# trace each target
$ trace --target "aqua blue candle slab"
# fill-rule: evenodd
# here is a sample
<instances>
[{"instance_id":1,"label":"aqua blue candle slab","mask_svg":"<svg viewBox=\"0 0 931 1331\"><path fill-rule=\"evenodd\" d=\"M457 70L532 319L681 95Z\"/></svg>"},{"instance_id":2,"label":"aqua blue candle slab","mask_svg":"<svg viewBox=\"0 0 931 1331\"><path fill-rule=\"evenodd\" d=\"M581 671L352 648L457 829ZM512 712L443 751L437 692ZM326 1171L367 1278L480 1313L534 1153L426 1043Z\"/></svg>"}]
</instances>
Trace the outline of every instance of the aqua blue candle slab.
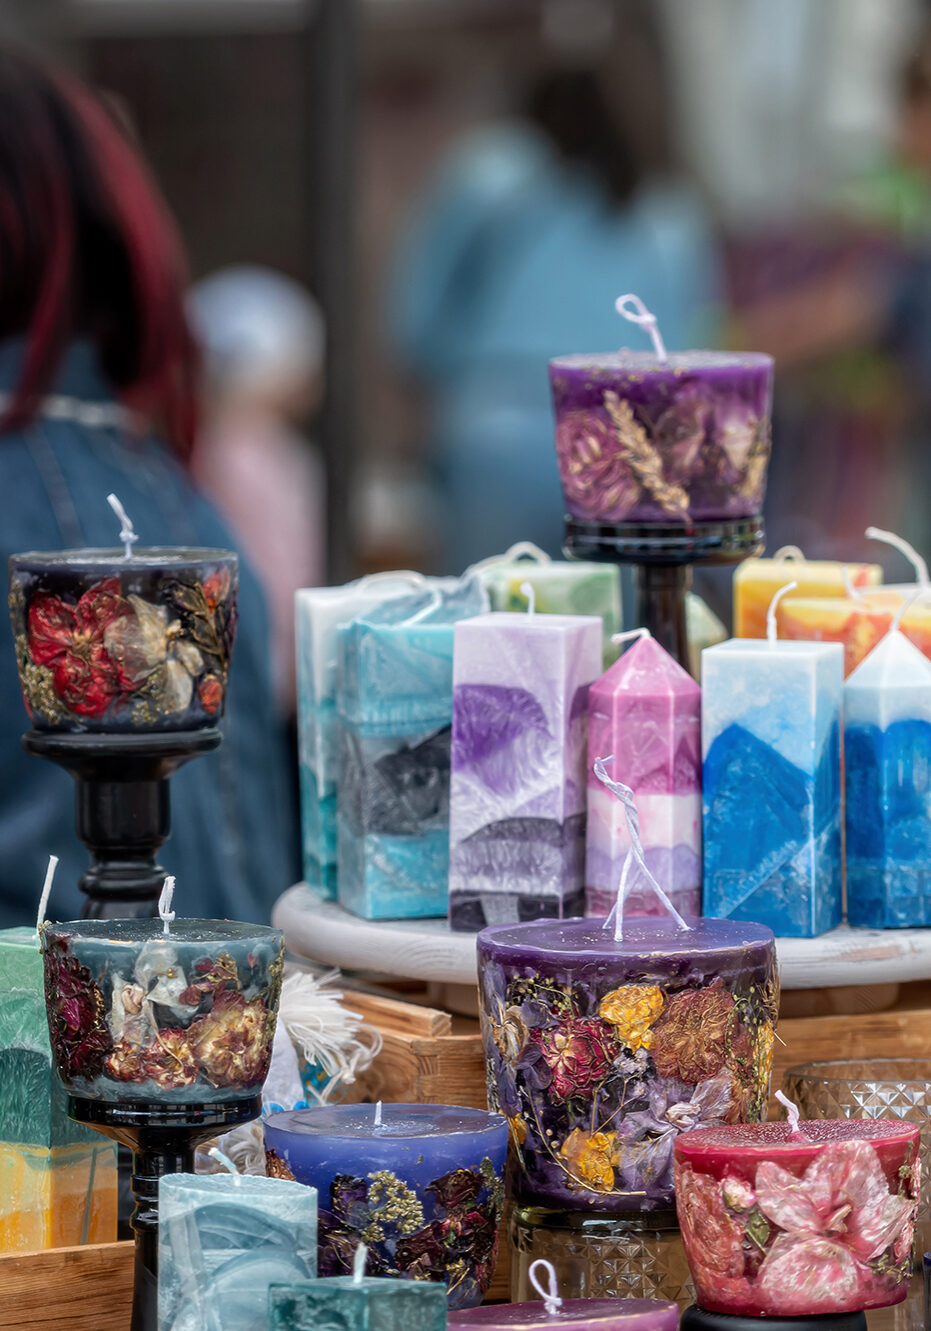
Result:
<instances>
[{"instance_id":1,"label":"aqua blue candle slab","mask_svg":"<svg viewBox=\"0 0 931 1331\"><path fill-rule=\"evenodd\" d=\"M507 1122L502 1116L475 1109L441 1105L384 1104L379 1126L374 1105L329 1105L270 1115L263 1124L268 1172L314 1186L319 1193L319 1273L325 1277L351 1273L355 1249L363 1242L369 1247L367 1271L374 1276L439 1281L448 1286L450 1308L473 1306L481 1302L494 1274L503 1197L503 1176L507 1147Z\"/></svg>"},{"instance_id":2,"label":"aqua blue candle slab","mask_svg":"<svg viewBox=\"0 0 931 1331\"><path fill-rule=\"evenodd\" d=\"M158 1303L158 1331L266 1331L270 1284L299 1281L316 1275L316 1195L313 1190L281 1179L229 1174L197 1175L184 1173L165 1176L159 1182Z\"/></svg>"},{"instance_id":3,"label":"aqua blue candle slab","mask_svg":"<svg viewBox=\"0 0 931 1331\"><path fill-rule=\"evenodd\" d=\"M54 1070L46 1012L42 958L38 933L30 928L0 930L0 1180L0 1251L30 1251L63 1244L110 1241L116 1237L116 1145L68 1117L66 1094Z\"/></svg>"},{"instance_id":4,"label":"aqua blue candle slab","mask_svg":"<svg viewBox=\"0 0 931 1331\"><path fill-rule=\"evenodd\" d=\"M258 1094L268 1072L283 971L283 934L269 927L228 921L177 919L166 936L161 919L117 919L48 924L42 929L48 1026L59 1077L68 1091L77 1097L112 1101L204 1104L243 1100Z\"/></svg>"},{"instance_id":5,"label":"aqua blue candle slab","mask_svg":"<svg viewBox=\"0 0 931 1331\"><path fill-rule=\"evenodd\" d=\"M402 573L389 578L365 579L342 586L297 590L295 601L298 731L301 796L302 840L305 880L329 900L336 896L337 833L338 727L336 703L338 668L338 629L382 602L410 590L411 575Z\"/></svg>"},{"instance_id":6,"label":"aqua blue candle slab","mask_svg":"<svg viewBox=\"0 0 931 1331\"><path fill-rule=\"evenodd\" d=\"M842 906L840 748L843 650L840 644L733 639L705 650L702 655L702 688L704 915L765 923L780 937L814 937L840 924Z\"/></svg>"},{"instance_id":7,"label":"aqua blue candle slab","mask_svg":"<svg viewBox=\"0 0 931 1331\"><path fill-rule=\"evenodd\" d=\"M338 801L338 886L340 903L354 913L368 919L411 918L445 915L448 901L449 850L448 843L454 623L483 612L489 600L477 578L462 579L432 579L422 592L386 601L339 630L340 674L338 696L340 735L340 767Z\"/></svg>"},{"instance_id":8,"label":"aqua blue candle slab","mask_svg":"<svg viewBox=\"0 0 931 1331\"><path fill-rule=\"evenodd\" d=\"M355 1282L350 1276L320 1279L299 1285L273 1285L270 1291L268 1331L446 1331L447 1303L445 1287L431 1282L411 1283L388 1279L367 1277Z\"/></svg>"},{"instance_id":9,"label":"aqua blue candle slab","mask_svg":"<svg viewBox=\"0 0 931 1331\"><path fill-rule=\"evenodd\" d=\"M881 928L931 925L931 663L899 630L889 632L849 677L844 687L847 876L848 921L851 925Z\"/></svg>"}]
</instances>

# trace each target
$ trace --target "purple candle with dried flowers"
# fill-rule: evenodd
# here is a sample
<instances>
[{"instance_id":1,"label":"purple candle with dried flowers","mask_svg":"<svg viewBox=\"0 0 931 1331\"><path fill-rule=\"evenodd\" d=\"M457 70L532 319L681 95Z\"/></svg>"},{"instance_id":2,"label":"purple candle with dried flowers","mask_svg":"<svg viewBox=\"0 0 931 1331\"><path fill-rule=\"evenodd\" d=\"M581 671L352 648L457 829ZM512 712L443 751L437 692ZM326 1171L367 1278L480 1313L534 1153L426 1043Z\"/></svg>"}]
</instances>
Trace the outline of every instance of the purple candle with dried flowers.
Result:
<instances>
[{"instance_id":1,"label":"purple candle with dried flowers","mask_svg":"<svg viewBox=\"0 0 931 1331\"><path fill-rule=\"evenodd\" d=\"M753 517L761 511L769 456L773 361L768 355L697 351L670 353L664 360L654 351L624 351L561 357L550 362L549 369L556 420L556 449L567 510L572 518L597 522L684 523Z\"/></svg>"},{"instance_id":2,"label":"purple candle with dried flowers","mask_svg":"<svg viewBox=\"0 0 931 1331\"><path fill-rule=\"evenodd\" d=\"M214 726L223 712L236 623L237 555L224 550L156 548L123 553L119 549L17 554L10 559L10 608L21 687L31 723L42 730L93 732L183 730Z\"/></svg>"},{"instance_id":3,"label":"purple candle with dried flowers","mask_svg":"<svg viewBox=\"0 0 931 1331\"><path fill-rule=\"evenodd\" d=\"M269 1067L283 971L283 935L275 929L246 923L185 919L166 924L159 918L84 921L42 925L46 1002L52 1050L60 1079L71 1096L106 1101L204 1104L243 1100L259 1094Z\"/></svg>"},{"instance_id":4,"label":"purple candle with dried flowers","mask_svg":"<svg viewBox=\"0 0 931 1331\"><path fill-rule=\"evenodd\" d=\"M510 1125L509 1196L519 1204L565 1210L622 1213L671 1206L673 1145L679 1131L721 1123L760 1119L765 1111L778 1006L779 986L773 935L766 927L712 919L691 920L683 931L672 920L637 918L625 921L622 941L593 920L545 921L486 929L478 937L481 1018L491 1104L508 1117Z\"/></svg>"}]
</instances>

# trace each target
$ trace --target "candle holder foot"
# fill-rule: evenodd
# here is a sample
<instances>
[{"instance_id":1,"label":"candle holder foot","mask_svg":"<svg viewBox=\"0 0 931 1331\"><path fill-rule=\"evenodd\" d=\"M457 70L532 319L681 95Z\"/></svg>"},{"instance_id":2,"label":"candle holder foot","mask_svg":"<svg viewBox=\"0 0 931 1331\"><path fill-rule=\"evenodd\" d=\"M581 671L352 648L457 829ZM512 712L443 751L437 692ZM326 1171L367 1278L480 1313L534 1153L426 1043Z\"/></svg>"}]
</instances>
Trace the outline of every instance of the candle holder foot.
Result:
<instances>
[{"instance_id":1,"label":"candle holder foot","mask_svg":"<svg viewBox=\"0 0 931 1331\"><path fill-rule=\"evenodd\" d=\"M766 541L762 516L752 518L688 523L607 523L567 517L564 550L571 559L633 567L635 583L634 625L646 627L658 642L687 670L689 666L686 627L685 596L691 585L692 567L736 564L749 557L762 553Z\"/></svg>"},{"instance_id":2,"label":"candle holder foot","mask_svg":"<svg viewBox=\"0 0 931 1331\"><path fill-rule=\"evenodd\" d=\"M134 1289L131 1331L158 1331L158 1181L167 1174L194 1172L194 1154L197 1144L261 1115L261 1097L257 1095L242 1100L222 1103L176 1104L102 1101L69 1096L69 1115L74 1119L129 1147L133 1153L132 1189L136 1203L131 1222L135 1235Z\"/></svg>"},{"instance_id":3,"label":"candle holder foot","mask_svg":"<svg viewBox=\"0 0 931 1331\"><path fill-rule=\"evenodd\" d=\"M82 734L32 730L21 737L25 751L55 762L75 778L77 835L90 851L90 864L78 883L87 898L82 918L128 918L154 916L165 873L154 858L170 834L170 777L189 760L218 748L222 736L218 729L130 734Z\"/></svg>"},{"instance_id":4,"label":"candle holder foot","mask_svg":"<svg viewBox=\"0 0 931 1331\"><path fill-rule=\"evenodd\" d=\"M758 1317L712 1313L693 1305L683 1313L679 1331L817 1331L818 1327L833 1331L867 1331L867 1320L864 1312L834 1313L793 1318L773 1317Z\"/></svg>"}]
</instances>

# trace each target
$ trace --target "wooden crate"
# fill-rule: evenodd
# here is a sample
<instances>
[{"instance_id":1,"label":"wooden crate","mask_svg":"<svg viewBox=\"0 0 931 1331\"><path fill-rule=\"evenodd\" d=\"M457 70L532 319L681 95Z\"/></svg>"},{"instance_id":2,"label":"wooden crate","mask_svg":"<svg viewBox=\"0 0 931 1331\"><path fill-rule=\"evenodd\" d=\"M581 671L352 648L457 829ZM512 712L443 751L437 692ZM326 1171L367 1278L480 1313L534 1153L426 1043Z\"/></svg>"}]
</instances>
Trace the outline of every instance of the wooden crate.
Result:
<instances>
[{"instance_id":1,"label":"wooden crate","mask_svg":"<svg viewBox=\"0 0 931 1331\"><path fill-rule=\"evenodd\" d=\"M129 1331L131 1317L134 1247L133 1242L116 1242L0 1256L0 1328L32 1328L36 1331Z\"/></svg>"}]
</instances>

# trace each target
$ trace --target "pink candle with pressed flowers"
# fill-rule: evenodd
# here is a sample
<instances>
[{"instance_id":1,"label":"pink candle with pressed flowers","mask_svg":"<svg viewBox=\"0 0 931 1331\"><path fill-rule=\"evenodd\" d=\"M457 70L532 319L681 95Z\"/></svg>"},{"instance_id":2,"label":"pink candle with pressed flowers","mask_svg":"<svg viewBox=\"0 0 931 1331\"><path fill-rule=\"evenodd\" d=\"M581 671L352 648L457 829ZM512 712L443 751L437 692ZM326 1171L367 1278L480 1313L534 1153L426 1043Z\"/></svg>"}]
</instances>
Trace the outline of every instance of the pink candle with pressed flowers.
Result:
<instances>
[{"instance_id":1,"label":"pink candle with pressed flowers","mask_svg":"<svg viewBox=\"0 0 931 1331\"><path fill-rule=\"evenodd\" d=\"M714 1313L759 1317L825 1316L887 1306L905 1300L910 1280L913 1227L919 1193L919 1126L896 1120L841 1120L726 1125L685 1133L675 1142L675 1192L683 1242L701 1308Z\"/></svg>"}]
</instances>

